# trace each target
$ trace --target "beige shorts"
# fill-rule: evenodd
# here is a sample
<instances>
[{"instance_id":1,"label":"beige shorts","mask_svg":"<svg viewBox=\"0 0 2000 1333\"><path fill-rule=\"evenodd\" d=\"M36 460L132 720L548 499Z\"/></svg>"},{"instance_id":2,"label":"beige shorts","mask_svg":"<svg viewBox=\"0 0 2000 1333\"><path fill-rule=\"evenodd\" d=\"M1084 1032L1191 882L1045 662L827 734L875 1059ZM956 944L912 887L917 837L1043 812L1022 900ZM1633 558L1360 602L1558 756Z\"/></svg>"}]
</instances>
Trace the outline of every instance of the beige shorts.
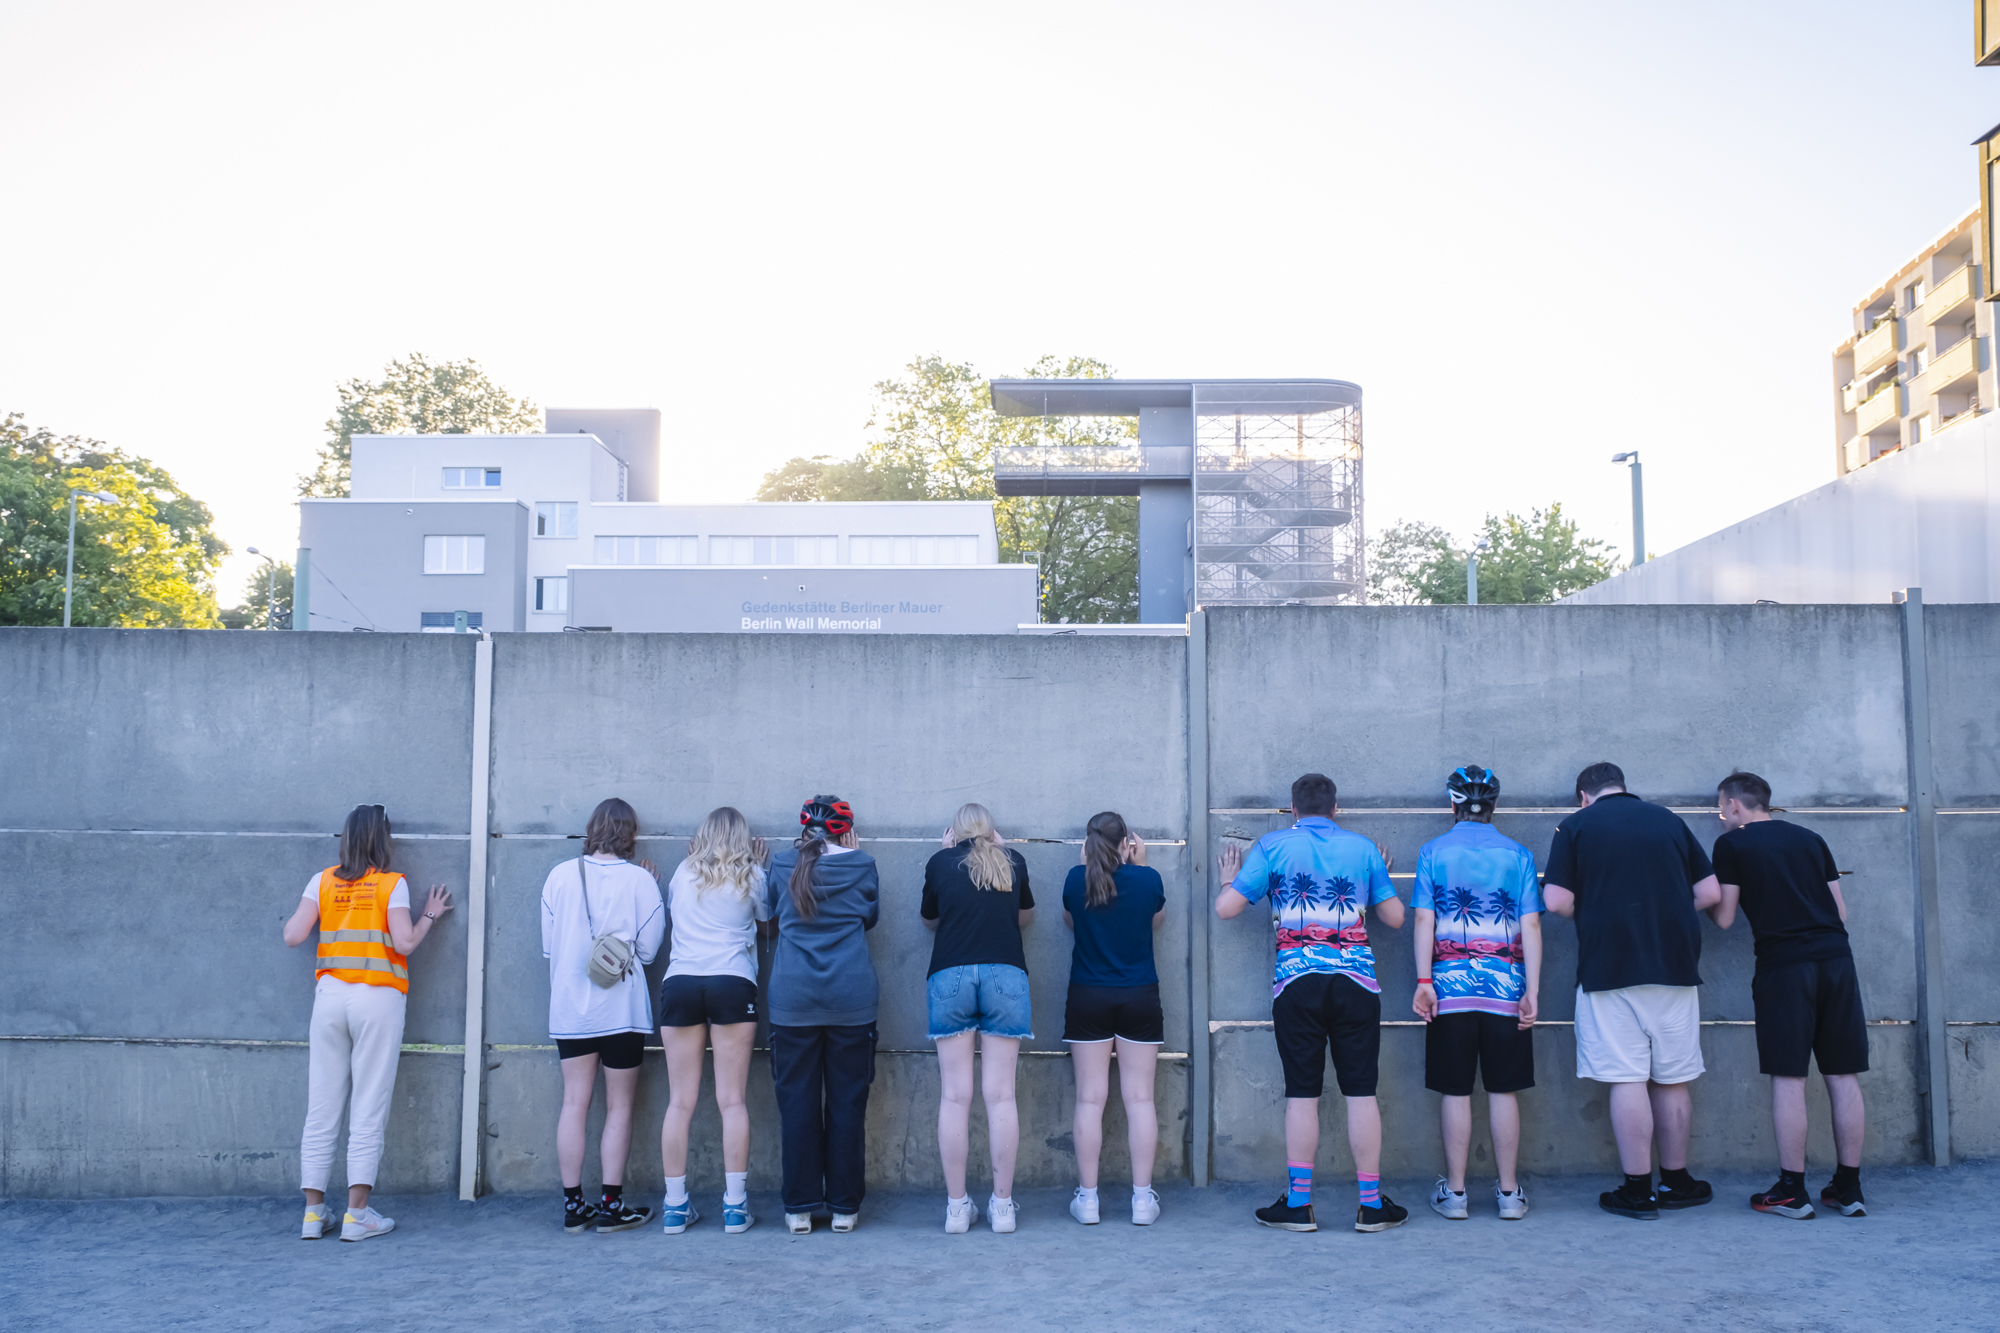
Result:
<instances>
[{"instance_id":1,"label":"beige shorts","mask_svg":"<svg viewBox=\"0 0 2000 1333\"><path fill-rule=\"evenodd\" d=\"M1705 1071L1700 1042L1698 987L1644 985L1606 991L1576 993L1575 1020L1578 1077L1608 1083L1652 1082L1674 1084L1691 1081Z\"/></svg>"}]
</instances>

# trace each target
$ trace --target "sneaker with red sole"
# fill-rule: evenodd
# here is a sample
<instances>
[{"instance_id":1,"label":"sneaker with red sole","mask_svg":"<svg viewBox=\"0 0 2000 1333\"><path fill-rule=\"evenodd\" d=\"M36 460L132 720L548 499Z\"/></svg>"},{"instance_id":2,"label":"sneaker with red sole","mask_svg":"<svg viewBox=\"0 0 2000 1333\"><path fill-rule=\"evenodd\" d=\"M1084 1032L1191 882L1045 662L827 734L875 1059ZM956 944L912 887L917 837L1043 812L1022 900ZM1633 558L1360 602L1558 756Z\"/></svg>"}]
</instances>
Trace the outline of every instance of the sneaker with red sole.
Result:
<instances>
[{"instance_id":1,"label":"sneaker with red sole","mask_svg":"<svg viewBox=\"0 0 2000 1333\"><path fill-rule=\"evenodd\" d=\"M1809 1197L1803 1189L1790 1187L1781 1179L1769 1191L1751 1196L1750 1203L1754 1210L1797 1220L1811 1220L1817 1215Z\"/></svg>"}]
</instances>

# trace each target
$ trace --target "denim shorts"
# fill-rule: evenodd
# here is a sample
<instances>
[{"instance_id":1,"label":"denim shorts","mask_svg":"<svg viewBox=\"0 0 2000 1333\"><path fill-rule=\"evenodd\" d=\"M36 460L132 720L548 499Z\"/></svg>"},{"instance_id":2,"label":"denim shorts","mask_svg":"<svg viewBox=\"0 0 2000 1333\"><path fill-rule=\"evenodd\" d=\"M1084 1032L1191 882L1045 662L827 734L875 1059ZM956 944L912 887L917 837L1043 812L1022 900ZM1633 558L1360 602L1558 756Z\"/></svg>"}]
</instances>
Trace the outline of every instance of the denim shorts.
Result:
<instances>
[{"instance_id":1,"label":"denim shorts","mask_svg":"<svg viewBox=\"0 0 2000 1333\"><path fill-rule=\"evenodd\" d=\"M950 967L931 975L927 984L929 1038L934 1041L975 1031L999 1037L1021 1039L1033 1038L1028 977L1022 969L1001 963Z\"/></svg>"}]
</instances>

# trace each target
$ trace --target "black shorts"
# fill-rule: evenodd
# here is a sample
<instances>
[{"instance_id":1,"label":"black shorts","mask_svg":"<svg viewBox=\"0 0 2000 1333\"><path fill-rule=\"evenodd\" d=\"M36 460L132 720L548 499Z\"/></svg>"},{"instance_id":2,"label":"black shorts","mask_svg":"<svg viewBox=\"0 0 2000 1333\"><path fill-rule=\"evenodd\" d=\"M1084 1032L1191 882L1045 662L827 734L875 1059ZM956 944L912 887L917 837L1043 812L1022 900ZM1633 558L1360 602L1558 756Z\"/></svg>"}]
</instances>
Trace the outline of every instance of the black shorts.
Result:
<instances>
[{"instance_id":1,"label":"black shorts","mask_svg":"<svg viewBox=\"0 0 2000 1333\"><path fill-rule=\"evenodd\" d=\"M621 1032L597 1037L573 1039L557 1038L559 1058L564 1060L596 1054L602 1067L608 1070L636 1069L642 1064L645 1034L635 1032Z\"/></svg>"},{"instance_id":2,"label":"black shorts","mask_svg":"<svg viewBox=\"0 0 2000 1333\"><path fill-rule=\"evenodd\" d=\"M1311 972L1289 982L1272 1003L1274 1027L1285 1078L1287 1098L1318 1098L1322 1094L1327 1053L1329 1045L1340 1091L1347 1097L1373 1097L1377 1092L1380 1040L1380 998L1346 976Z\"/></svg>"},{"instance_id":3,"label":"black shorts","mask_svg":"<svg viewBox=\"0 0 2000 1333\"><path fill-rule=\"evenodd\" d=\"M1164 1044L1164 1020L1158 984L1127 987L1104 987L1071 983L1068 989L1062 1040L1075 1043L1099 1043L1119 1038L1133 1043Z\"/></svg>"},{"instance_id":4,"label":"black shorts","mask_svg":"<svg viewBox=\"0 0 2000 1333\"><path fill-rule=\"evenodd\" d=\"M1767 1075L1796 1078L1807 1077L1809 1056L1816 1060L1821 1075L1853 1075L1869 1069L1867 1033L1855 967L1851 956L1804 962L1767 969L1760 967L1753 977L1752 990L1761 1071Z\"/></svg>"},{"instance_id":5,"label":"black shorts","mask_svg":"<svg viewBox=\"0 0 2000 1333\"><path fill-rule=\"evenodd\" d=\"M1463 1011L1438 1016L1426 1026L1425 1065L1425 1087L1446 1096L1470 1097L1476 1072L1480 1075L1487 1093L1513 1093L1534 1087L1533 1031L1520 1029L1517 1018L1478 1011Z\"/></svg>"},{"instance_id":6,"label":"black shorts","mask_svg":"<svg viewBox=\"0 0 2000 1333\"><path fill-rule=\"evenodd\" d=\"M753 1023L758 1019L757 986L754 981L735 975L698 976L694 975L673 975L664 979L659 992L656 1021L661 1028Z\"/></svg>"}]
</instances>

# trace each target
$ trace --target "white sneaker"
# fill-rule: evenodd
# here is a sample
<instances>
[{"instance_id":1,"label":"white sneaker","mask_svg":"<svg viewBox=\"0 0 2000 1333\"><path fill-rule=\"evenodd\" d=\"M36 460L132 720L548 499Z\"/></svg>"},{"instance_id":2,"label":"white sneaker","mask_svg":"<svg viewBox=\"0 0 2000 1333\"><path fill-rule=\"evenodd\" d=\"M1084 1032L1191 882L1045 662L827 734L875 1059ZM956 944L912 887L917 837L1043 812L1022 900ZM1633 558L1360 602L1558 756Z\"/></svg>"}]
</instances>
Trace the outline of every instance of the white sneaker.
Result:
<instances>
[{"instance_id":1,"label":"white sneaker","mask_svg":"<svg viewBox=\"0 0 2000 1333\"><path fill-rule=\"evenodd\" d=\"M978 1217L978 1207L968 1198L962 1201L948 1201L945 1228L946 1234L965 1234Z\"/></svg>"},{"instance_id":2,"label":"white sneaker","mask_svg":"<svg viewBox=\"0 0 2000 1333\"><path fill-rule=\"evenodd\" d=\"M1521 1220L1528 1214L1529 1207L1524 1188L1517 1181L1517 1188L1511 1193L1502 1191L1496 1180L1495 1189L1496 1201L1500 1218L1504 1220Z\"/></svg>"},{"instance_id":3,"label":"white sneaker","mask_svg":"<svg viewBox=\"0 0 2000 1333\"><path fill-rule=\"evenodd\" d=\"M807 1235L811 1233L813 1225L813 1217L810 1212L798 1213L787 1212L784 1218L790 1235Z\"/></svg>"},{"instance_id":4,"label":"white sneaker","mask_svg":"<svg viewBox=\"0 0 2000 1333\"><path fill-rule=\"evenodd\" d=\"M1161 1212L1161 1205L1156 1191L1150 1187L1135 1188L1132 1198L1132 1224L1142 1226L1149 1225L1157 1220Z\"/></svg>"},{"instance_id":5,"label":"white sneaker","mask_svg":"<svg viewBox=\"0 0 2000 1333\"><path fill-rule=\"evenodd\" d=\"M990 1195L988 1213L992 1231L997 1234L1011 1234L1016 1229L1017 1207L1011 1197L1004 1199Z\"/></svg>"},{"instance_id":6,"label":"white sneaker","mask_svg":"<svg viewBox=\"0 0 2000 1333\"><path fill-rule=\"evenodd\" d=\"M318 1239L323 1237L326 1227L331 1221L330 1209L322 1203L317 1205L309 1205L305 1208L301 1239Z\"/></svg>"},{"instance_id":7,"label":"white sneaker","mask_svg":"<svg viewBox=\"0 0 2000 1333\"><path fill-rule=\"evenodd\" d=\"M1467 1194L1450 1190L1446 1178L1440 1176L1430 1198L1430 1206L1441 1216L1450 1220L1466 1220L1468 1216Z\"/></svg>"},{"instance_id":8,"label":"white sneaker","mask_svg":"<svg viewBox=\"0 0 2000 1333\"><path fill-rule=\"evenodd\" d=\"M345 1212L340 1237L341 1241L359 1241L385 1234L393 1230L395 1226L394 1220L381 1215L370 1205L357 1212L351 1209Z\"/></svg>"},{"instance_id":9,"label":"white sneaker","mask_svg":"<svg viewBox=\"0 0 2000 1333\"><path fill-rule=\"evenodd\" d=\"M840 1233L852 1232L858 1224L858 1212L845 1214L839 1213L832 1213L831 1228L833 1232Z\"/></svg>"},{"instance_id":10,"label":"white sneaker","mask_svg":"<svg viewBox=\"0 0 2000 1333\"><path fill-rule=\"evenodd\" d=\"M1069 1212L1080 1224L1095 1225L1100 1221L1098 1198L1079 1187L1075 1192L1069 1204Z\"/></svg>"}]
</instances>

